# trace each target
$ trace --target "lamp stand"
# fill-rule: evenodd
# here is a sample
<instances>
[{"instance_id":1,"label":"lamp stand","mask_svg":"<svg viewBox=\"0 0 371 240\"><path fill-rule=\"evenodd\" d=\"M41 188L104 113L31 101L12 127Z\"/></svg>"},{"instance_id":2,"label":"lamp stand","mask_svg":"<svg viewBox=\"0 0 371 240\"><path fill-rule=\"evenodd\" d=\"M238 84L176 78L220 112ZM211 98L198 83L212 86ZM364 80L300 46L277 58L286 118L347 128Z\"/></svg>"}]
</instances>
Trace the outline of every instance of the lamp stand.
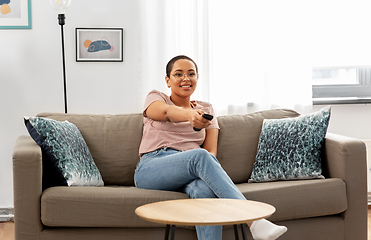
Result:
<instances>
[{"instance_id":1,"label":"lamp stand","mask_svg":"<svg viewBox=\"0 0 371 240\"><path fill-rule=\"evenodd\" d=\"M66 82L66 75L65 58L64 41L64 31L63 27L65 24L65 14L58 14L59 25L61 26L61 32L62 50L62 55L63 71L64 89L64 97L65 113L67 113L67 99Z\"/></svg>"}]
</instances>

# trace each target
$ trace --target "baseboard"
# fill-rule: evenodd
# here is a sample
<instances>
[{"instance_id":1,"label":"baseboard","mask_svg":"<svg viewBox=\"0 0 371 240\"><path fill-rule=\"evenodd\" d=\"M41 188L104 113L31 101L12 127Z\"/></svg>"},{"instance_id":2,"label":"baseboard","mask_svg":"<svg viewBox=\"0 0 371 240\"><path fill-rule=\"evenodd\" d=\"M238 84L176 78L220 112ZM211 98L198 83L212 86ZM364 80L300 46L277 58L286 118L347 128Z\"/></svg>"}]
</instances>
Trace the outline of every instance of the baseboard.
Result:
<instances>
[{"instance_id":1,"label":"baseboard","mask_svg":"<svg viewBox=\"0 0 371 240\"><path fill-rule=\"evenodd\" d=\"M12 208L0 208L0 222L11 221L15 220L14 219L14 209Z\"/></svg>"}]
</instances>

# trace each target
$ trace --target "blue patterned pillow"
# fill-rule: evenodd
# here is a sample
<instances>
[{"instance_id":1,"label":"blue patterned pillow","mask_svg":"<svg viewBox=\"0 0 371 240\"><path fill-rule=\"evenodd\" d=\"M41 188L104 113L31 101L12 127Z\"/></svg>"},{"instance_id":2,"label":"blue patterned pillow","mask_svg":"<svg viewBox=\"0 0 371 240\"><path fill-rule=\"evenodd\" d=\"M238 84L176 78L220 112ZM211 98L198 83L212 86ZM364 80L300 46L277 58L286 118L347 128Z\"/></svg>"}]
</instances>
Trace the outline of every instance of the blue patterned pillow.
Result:
<instances>
[{"instance_id":1,"label":"blue patterned pillow","mask_svg":"<svg viewBox=\"0 0 371 240\"><path fill-rule=\"evenodd\" d=\"M43 189L52 186L103 186L104 184L101 175L81 134L77 127L73 124L67 121L62 122L50 119L38 117L32 117L28 118L25 118L25 124L31 136L37 144L41 147L44 156L43 158ZM44 179L45 175L48 179Z\"/></svg>"},{"instance_id":2,"label":"blue patterned pillow","mask_svg":"<svg viewBox=\"0 0 371 240\"><path fill-rule=\"evenodd\" d=\"M329 105L318 112L293 118L279 119L264 119L258 146L257 154L249 182L261 182L281 180L302 179L323 178L321 164L321 150L329 123L331 109Z\"/></svg>"}]
</instances>

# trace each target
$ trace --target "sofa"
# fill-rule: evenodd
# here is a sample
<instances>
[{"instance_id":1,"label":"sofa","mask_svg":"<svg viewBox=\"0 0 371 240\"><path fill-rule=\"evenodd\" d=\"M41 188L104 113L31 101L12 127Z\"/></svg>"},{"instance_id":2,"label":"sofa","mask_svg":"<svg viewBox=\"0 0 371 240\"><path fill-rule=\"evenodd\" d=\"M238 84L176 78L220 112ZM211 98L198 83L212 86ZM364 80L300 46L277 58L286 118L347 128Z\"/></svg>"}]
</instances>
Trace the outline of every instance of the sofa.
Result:
<instances>
[{"instance_id":1,"label":"sofa","mask_svg":"<svg viewBox=\"0 0 371 240\"><path fill-rule=\"evenodd\" d=\"M139 189L135 187L133 178L136 165L139 159L138 150L142 135L143 115L138 113L110 115L42 113L37 116L61 121L66 119L78 127L105 182L103 187L83 186L56 186L43 189L43 153L41 149L30 136L21 136L17 139L13 154L14 204L15 240L65 240L74 239L78 240L125 239L164 239L165 225L149 222L139 218L134 212L137 207L152 202L189 198L185 193L177 192ZM252 183L248 182L252 171L259 142L259 137L264 119L275 119L294 118L300 116L297 112L287 109L274 109L243 115L217 116L220 128L217 157L223 167L247 199L269 203L275 207L276 211L268 220L288 227L288 231L279 239L286 240L367 240L367 186L366 147L362 141L353 138L327 133L321 152L322 173L324 178L275 181ZM194 227L184 227L178 226L174 238L181 240L197 239ZM223 239L234 239L234 229L230 226L224 226Z\"/></svg>"}]
</instances>

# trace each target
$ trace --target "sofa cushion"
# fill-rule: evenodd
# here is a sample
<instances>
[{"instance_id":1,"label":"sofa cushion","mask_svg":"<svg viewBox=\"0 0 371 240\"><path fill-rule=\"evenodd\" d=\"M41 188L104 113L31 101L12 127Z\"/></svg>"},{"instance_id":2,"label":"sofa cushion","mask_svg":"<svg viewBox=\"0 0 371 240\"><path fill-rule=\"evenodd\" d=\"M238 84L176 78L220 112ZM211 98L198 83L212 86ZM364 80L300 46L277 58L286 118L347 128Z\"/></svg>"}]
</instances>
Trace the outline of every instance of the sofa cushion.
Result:
<instances>
[{"instance_id":1,"label":"sofa cushion","mask_svg":"<svg viewBox=\"0 0 371 240\"><path fill-rule=\"evenodd\" d=\"M50 178L46 179L45 182L55 184L59 186L103 186L102 178L100 173L81 134L75 125L67 121L62 122L46 118L36 117L25 118L25 124L31 136L34 140L41 148L46 157L44 163L43 172L47 171L54 174L44 174L44 178L48 175ZM42 188L46 188L50 186L44 184Z\"/></svg>"},{"instance_id":2,"label":"sofa cushion","mask_svg":"<svg viewBox=\"0 0 371 240\"><path fill-rule=\"evenodd\" d=\"M90 150L92 156L102 176L103 180L106 185L125 185L134 186L134 173L136 165L139 159L138 152L142 134L142 114L129 114L107 115L81 114L42 113L37 116L54 119L59 121L66 120L75 124L80 131L86 142Z\"/></svg>"},{"instance_id":3,"label":"sofa cushion","mask_svg":"<svg viewBox=\"0 0 371 240\"><path fill-rule=\"evenodd\" d=\"M50 188L43 192L41 199L41 220L43 224L47 226L80 227L143 227L164 226L159 224L153 223L140 219L135 213L135 209L140 206L149 203L160 201L180 199L185 199L190 198L186 194L178 192L154 190L148 190L125 186L124 187L112 186L106 186L104 187L56 187Z\"/></svg>"},{"instance_id":4,"label":"sofa cushion","mask_svg":"<svg viewBox=\"0 0 371 240\"><path fill-rule=\"evenodd\" d=\"M331 108L328 106L317 112L289 119L264 119L259 141L258 150L252 172L249 182L259 182L281 180L300 179L323 178L321 164L321 151L329 123Z\"/></svg>"},{"instance_id":5,"label":"sofa cushion","mask_svg":"<svg viewBox=\"0 0 371 240\"><path fill-rule=\"evenodd\" d=\"M190 198L185 194L177 192L139 189L134 187L106 187L75 187L71 188L65 187L56 187L50 188L43 192L41 199L41 219L43 224L47 226L102 227L153 227L160 225L140 219L134 212L136 208L144 204L159 201ZM263 183L246 183L237 185L247 199L260 201L272 204L276 208L276 212L269 218L275 221L296 219L329 215L343 212L347 207L345 184L341 179L319 179L317 180L304 180Z\"/></svg>"},{"instance_id":6,"label":"sofa cushion","mask_svg":"<svg viewBox=\"0 0 371 240\"><path fill-rule=\"evenodd\" d=\"M263 121L265 119L270 119L291 118L299 116L299 114L293 110L283 109L278 109L274 110L269 110L243 115L236 115L222 116L218 117L219 127L220 127L217 158L225 170L234 182L237 183L247 182L250 177L255 159L256 154Z\"/></svg>"},{"instance_id":7,"label":"sofa cushion","mask_svg":"<svg viewBox=\"0 0 371 240\"><path fill-rule=\"evenodd\" d=\"M237 185L246 198L250 200L254 200L264 202L273 205L276 209L276 211L269 219L273 221L280 221L330 215L337 214L343 212L347 209L347 195L345 182L339 178L330 178L326 179L298 180L256 183L246 183Z\"/></svg>"}]
</instances>

